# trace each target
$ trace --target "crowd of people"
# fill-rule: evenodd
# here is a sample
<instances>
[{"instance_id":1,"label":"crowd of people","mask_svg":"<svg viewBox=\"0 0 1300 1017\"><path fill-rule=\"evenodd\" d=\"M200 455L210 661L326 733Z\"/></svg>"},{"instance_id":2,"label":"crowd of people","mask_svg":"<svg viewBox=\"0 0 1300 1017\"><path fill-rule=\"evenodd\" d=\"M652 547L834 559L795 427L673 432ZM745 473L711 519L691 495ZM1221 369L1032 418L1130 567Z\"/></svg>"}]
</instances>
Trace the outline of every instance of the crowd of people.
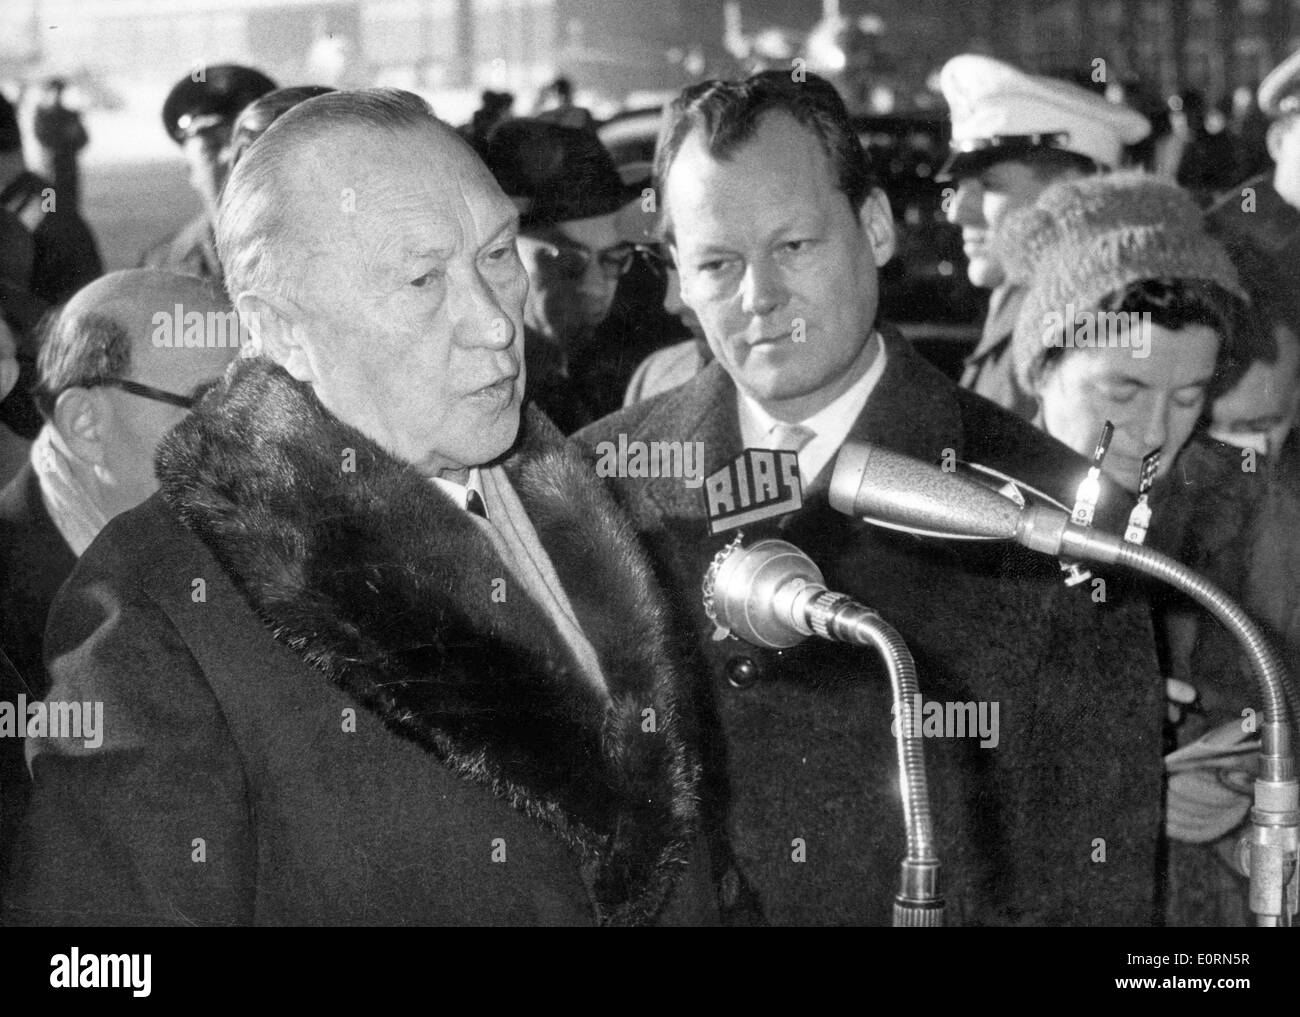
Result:
<instances>
[{"instance_id":1,"label":"crowd of people","mask_svg":"<svg viewBox=\"0 0 1300 1017\"><path fill-rule=\"evenodd\" d=\"M617 166L562 78L540 116L512 117L502 99L456 130L412 92L280 86L253 68L222 64L181 80L163 104L164 127L184 153L203 211L128 270L107 273L74 197L26 167L14 112L0 104L0 470L0 917L12 924L887 924L904 846L892 699L883 664L858 648L813 639L785 649L752 645L720 629L699 593L710 564L738 533L715 519L707 482L753 450L775 450L797 463L798 498L748 516L742 539L791 541L842 591L879 611L911 648L927 701L992 705L997 731L933 736L925 743L948 923L983 925L1220 925L1252 922L1236 846L1249 812L1260 695L1238 646L1199 606L1115 568L1087 573L1016 546L898 532L835 511L829 496L837 453L859 441L987 478L1008 497L1052 504L1186 561L1246 607L1294 671L1300 659L1300 297L1293 265L1300 250L1300 52L1259 86L1271 166L1218 191L1128 165L1152 128L1147 117L1086 88L968 53L949 60L938 79L952 118L945 212L962 235L969 282L990 293L987 320L959 381L946 376L879 314L879 275L899 246L894 212L837 91L816 75L776 71L689 86L665 109L654 164ZM699 447L698 473L596 467L600 448ZM101 708L96 731L31 725L42 717Z\"/></svg>"}]
</instances>

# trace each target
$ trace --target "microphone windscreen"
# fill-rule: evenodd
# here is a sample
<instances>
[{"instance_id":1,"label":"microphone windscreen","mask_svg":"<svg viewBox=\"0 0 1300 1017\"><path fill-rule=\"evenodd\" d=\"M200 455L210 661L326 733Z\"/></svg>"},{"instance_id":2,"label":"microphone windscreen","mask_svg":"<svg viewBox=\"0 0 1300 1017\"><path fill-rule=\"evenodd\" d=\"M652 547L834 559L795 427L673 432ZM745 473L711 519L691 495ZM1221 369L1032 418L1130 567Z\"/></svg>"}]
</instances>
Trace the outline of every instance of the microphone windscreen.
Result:
<instances>
[{"instance_id":1,"label":"microphone windscreen","mask_svg":"<svg viewBox=\"0 0 1300 1017\"><path fill-rule=\"evenodd\" d=\"M989 539L1013 539L1016 535L1021 508L1009 499L975 481L914 458L865 442L847 441L837 455L830 486L829 502L837 511L888 526L942 536Z\"/></svg>"}]
</instances>

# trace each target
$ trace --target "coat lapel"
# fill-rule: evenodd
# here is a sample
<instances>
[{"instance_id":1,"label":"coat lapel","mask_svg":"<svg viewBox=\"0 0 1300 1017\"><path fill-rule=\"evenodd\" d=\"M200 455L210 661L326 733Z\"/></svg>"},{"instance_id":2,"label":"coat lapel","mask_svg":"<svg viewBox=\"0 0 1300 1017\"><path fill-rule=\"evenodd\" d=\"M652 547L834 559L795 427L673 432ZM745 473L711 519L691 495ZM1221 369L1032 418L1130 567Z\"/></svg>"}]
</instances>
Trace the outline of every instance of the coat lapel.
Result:
<instances>
[{"instance_id":1,"label":"coat lapel","mask_svg":"<svg viewBox=\"0 0 1300 1017\"><path fill-rule=\"evenodd\" d=\"M309 389L264 360L240 362L160 447L157 464L164 496L186 525L209 546L278 640L376 714L399 736L412 739L468 781L480 784L561 836L584 861L603 923L646 922L659 910L685 862L695 815L696 764L681 739L677 714L681 676L668 650L660 599L624 522L581 461L543 416L531 413L505 466L607 675L609 699L582 679L546 613L515 584L503 604L493 598L494 579L508 573L485 535L423 476L326 412ZM340 468L351 450L355 471Z\"/></svg>"}]
</instances>

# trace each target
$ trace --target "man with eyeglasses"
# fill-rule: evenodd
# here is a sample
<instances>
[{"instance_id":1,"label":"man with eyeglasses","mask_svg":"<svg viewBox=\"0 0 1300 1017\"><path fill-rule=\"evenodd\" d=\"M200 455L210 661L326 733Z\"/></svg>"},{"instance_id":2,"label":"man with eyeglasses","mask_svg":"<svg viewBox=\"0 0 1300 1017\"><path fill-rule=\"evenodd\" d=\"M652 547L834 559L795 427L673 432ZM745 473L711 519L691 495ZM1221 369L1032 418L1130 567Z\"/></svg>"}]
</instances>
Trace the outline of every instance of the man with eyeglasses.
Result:
<instances>
[{"instance_id":1,"label":"man with eyeglasses","mask_svg":"<svg viewBox=\"0 0 1300 1017\"><path fill-rule=\"evenodd\" d=\"M581 371L576 361L591 354L593 335L610 311L618 284L637 255L636 245L619 230L617 215L626 204L640 199L640 191L625 188L609 153L592 132L539 120L519 119L503 123L489 138L483 158L505 192L521 211L521 229L517 245L530 282L524 314L528 395L567 435L596 419L575 378Z\"/></svg>"},{"instance_id":2,"label":"man with eyeglasses","mask_svg":"<svg viewBox=\"0 0 1300 1017\"><path fill-rule=\"evenodd\" d=\"M111 518L145 501L158 487L153 468L154 449L165 433L187 414L195 389L217 379L238 350L230 346L160 347L153 343L157 314L175 315L176 311L223 314L231 309L218 286L193 277L153 269L135 269L109 274L78 291L51 322L41 340L35 399L45 421L33 444L28 462L0 493L0 644L17 674L0 662L0 689L6 702L23 692L30 702L45 694L47 682L41 653L49 605L78 559ZM0 824L0 900L13 828L27 794L21 739L0 739L0 794L4 795Z\"/></svg>"}]
</instances>

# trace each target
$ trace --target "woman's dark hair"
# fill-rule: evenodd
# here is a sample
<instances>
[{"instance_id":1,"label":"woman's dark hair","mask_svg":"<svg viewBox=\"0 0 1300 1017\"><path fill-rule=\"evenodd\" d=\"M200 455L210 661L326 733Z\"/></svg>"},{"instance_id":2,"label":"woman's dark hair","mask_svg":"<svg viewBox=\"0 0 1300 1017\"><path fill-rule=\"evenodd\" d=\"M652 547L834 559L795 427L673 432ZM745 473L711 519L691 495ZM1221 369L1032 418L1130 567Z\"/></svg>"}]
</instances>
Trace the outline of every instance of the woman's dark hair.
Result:
<instances>
[{"instance_id":1,"label":"woman's dark hair","mask_svg":"<svg viewBox=\"0 0 1300 1017\"><path fill-rule=\"evenodd\" d=\"M1169 330L1177 330L1196 325L1207 326L1218 335L1220 343L1214 378L1207 396L1207 404L1234 385L1255 357L1260 337L1249 316L1249 310L1245 302L1216 283L1204 280L1162 278L1141 280L1107 294L1099 302L1097 311L1101 313L1126 312L1149 313L1151 323ZM1059 359L1069 347L1063 343L1047 347L1042 362L1043 368Z\"/></svg>"}]
</instances>

